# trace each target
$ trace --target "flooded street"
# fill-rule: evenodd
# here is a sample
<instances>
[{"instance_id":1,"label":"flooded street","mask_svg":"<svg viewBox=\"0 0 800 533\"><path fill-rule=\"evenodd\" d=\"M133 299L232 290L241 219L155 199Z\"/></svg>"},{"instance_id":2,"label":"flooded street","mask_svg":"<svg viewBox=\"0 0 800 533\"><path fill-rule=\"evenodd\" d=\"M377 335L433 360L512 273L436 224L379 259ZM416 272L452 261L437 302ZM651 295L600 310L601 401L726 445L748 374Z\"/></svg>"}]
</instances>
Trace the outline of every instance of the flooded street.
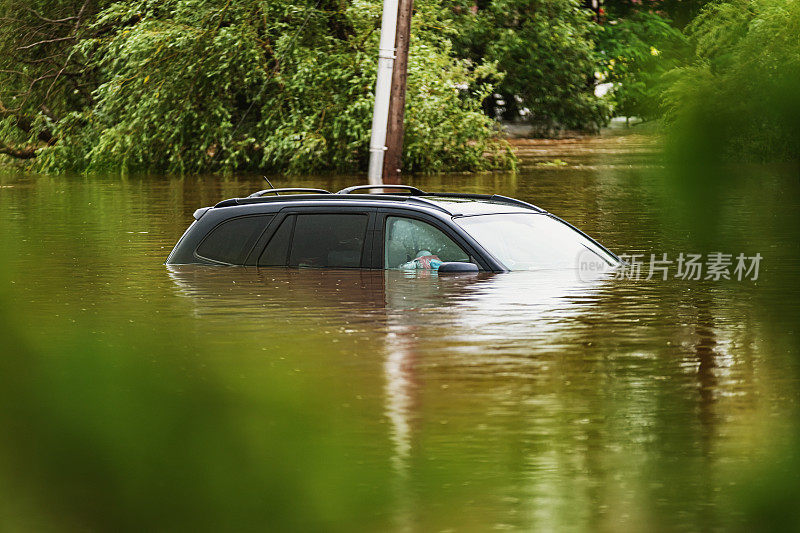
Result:
<instances>
[{"instance_id":1,"label":"flooded street","mask_svg":"<svg viewBox=\"0 0 800 533\"><path fill-rule=\"evenodd\" d=\"M5 320L21 345L41 359L25 376L47 376L17 385L23 400L40 406L97 404L95 424L42 408L26 415L32 424L66 420L79 426L64 443L93 451L75 461L92 472L89 494L121 472L171 472L173 463L154 466L148 438L167 447L177 463L184 460L194 492L176 505L202 505L206 483L243 499L242 516L254 516L262 494L280 494L263 512L305 509L311 523L290 514L278 525L338 530L441 531L534 530L583 531L720 530L741 510L738 503L749 476L793 445L797 423L797 316L799 291L797 222L800 186L784 169L745 168L702 213L686 210L692 203L666 184L654 143L645 136L608 134L600 139L520 146L523 163L518 173L413 176L408 182L424 190L503 194L534 203L574 224L618 254L669 255L717 252L763 256L758 280L695 280L656 276L649 279L584 278L574 271L438 276L422 272L164 266L165 257L191 221L194 209L265 188L261 176L191 177L37 176L0 171ZM361 176L270 177L276 187L321 187L333 191L365 181ZM183 485L174 480L155 490L144 473L138 485L110 485L125 502ZM36 459L9 443L3 447L3 491L18 478L10 462ZM75 512L75 526L92 524L88 510ZM242 448L228 445L226 432L241 433ZM46 445L45 454L63 454L56 437ZM196 466L219 460L196 479ZM77 378L84 363L97 373ZM119 387L99 388L104 376ZM221 441L203 448L210 434ZM2 422L22 420L12 412ZM61 369L47 374L49 361ZM101 456L104 468L90 466Z\"/></svg>"}]
</instances>

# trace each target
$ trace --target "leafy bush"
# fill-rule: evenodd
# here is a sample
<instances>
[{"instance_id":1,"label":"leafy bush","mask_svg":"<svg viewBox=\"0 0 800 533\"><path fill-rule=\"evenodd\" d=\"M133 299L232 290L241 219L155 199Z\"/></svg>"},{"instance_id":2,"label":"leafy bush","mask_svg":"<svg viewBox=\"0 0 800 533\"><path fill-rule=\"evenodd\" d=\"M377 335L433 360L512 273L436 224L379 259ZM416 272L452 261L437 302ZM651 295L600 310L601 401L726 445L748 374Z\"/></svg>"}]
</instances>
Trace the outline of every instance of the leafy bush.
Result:
<instances>
[{"instance_id":1,"label":"leafy bush","mask_svg":"<svg viewBox=\"0 0 800 533\"><path fill-rule=\"evenodd\" d=\"M490 87L478 84L478 80L497 76L493 65L485 65L477 69L468 69L463 62L453 60L449 54L442 54L432 45L413 41L409 63L409 84L406 111L404 168L409 171L467 170L492 167L509 167L515 165L515 159L507 143L499 140L500 132L496 123L482 112L480 105ZM488 134L492 136L488 142L474 142Z\"/></svg>"},{"instance_id":2,"label":"leafy bush","mask_svg":"<svg viewBox=\"0 0 800 533\"><path fill-rule=\"evenodd\" d=\"M49 132L59 141L38 150L37 167L43 170L162 170L182 172L245 169L293 172L324 170L353 171L367 165L381 3L374 0L349 3L338 0L319 0L315 3L214 0L128 1L102 8L73 41L69 57L82 57L80 76L91 88L90 98L61 107L61 113L48 123ZM415 22L408 96L406 168L421 171L454 169L472 170L513 165L513 160L490 119L477 112L482 94L459 91L475 75L450 53L449 41L431 28L439 14L422 2ZM39 108L23 110L40 117ZM488 65L481 72L493 76Z\"/></svg>"},{"instance_id":3,"label":"leafy bush","mask_svg":"<svg viewBox=\"0 0 800 533\"><path fill-rule=\"evenodd\" d=\"M454 17L460 31L456 38L458 53L477 63L488 61L496 63L504 77L496 88L513 107L519 98L519 107L527 108L535 133L542 135L553 135L564 129L596 130L605 124L610 114L608 103L594 95L595 74L599 60L594 46L594 36L597 26L591 19L591 13L575 0L496 0L472 11L467 3L459 7Z\"/></svg>"},{"instance_id":4,"label":"leafy bush","mask_svg":"<svg viewBox=\"0 0 800 533\"><path fill-rule=\"evenodd\" d=\"M751 160L784 160L797 159L800 152L800 20L800 3L793 0L733 0L708 5L688 27L687 32L694 46L694 55L691 62L668 73L670 85L665 94L666 118L670 128L672 146L683 151L704 152L704 157L714 154L731 158Z\"/></svg>"},{"instance_id":5,"label":"leafy bush","mask_svg":"<svg viewBox=\"0 0 800 533\"><path fill-rule=\"evenodd\" d=\"M663 77L664 73L677 66L686 46L686 40L682 33L671 25L669 20L651 12L635 12L629 18L613 20L601 27L598 42L603 54L603 81L615 84L611 96L615 114L619 116L638 117L644 120L651 120L661 115L660 103L663 91L666 87Z\"/></svg>"}]
</instances>

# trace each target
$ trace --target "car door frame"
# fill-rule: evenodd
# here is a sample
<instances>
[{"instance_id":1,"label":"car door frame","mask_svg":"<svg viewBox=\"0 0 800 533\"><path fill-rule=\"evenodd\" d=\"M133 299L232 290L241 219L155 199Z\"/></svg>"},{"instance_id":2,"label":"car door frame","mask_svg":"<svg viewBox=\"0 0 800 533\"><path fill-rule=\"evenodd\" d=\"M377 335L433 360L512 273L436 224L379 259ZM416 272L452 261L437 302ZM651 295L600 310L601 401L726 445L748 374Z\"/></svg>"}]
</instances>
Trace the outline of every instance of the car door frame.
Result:
<instances>
[{"instance_id":1,"label":"car door frame","mask_svg":"<svg viewBox=\"0 0 800 533\"><path fill-rule=\"evenodd\" d=\"M357 267L326 267L324 268L361 269L374 269L373 263L374 255L374 228L378 210L374 207L355 206L314 205L316 206L287 206L278 211L264 232L247 255L245 259L244 266L258 267L258 261L274 234L286 218L291 215L314 214L360 214L367 215L368 219L361 258L361 265ZM277 268L289 268L287 255L287 264Z\"/></svg>"}]
</instances>

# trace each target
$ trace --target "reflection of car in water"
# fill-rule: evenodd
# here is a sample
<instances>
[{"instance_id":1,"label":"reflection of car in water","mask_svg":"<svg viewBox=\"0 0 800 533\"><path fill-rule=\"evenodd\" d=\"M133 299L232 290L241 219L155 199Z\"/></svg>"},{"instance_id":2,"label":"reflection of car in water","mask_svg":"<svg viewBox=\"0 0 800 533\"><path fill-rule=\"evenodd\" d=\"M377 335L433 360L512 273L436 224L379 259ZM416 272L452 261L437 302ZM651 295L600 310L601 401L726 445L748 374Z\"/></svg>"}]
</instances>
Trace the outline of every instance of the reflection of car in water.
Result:
<instances>
[{"instance_id":1,"label":"reflection of car in water","mask_svg":"<svg viewBox=\"0 0 800 533\"><path fill-rule=\"evenodd\" d=\"M427 193L408 185L350 187L334 194L318 189L268 189L243 198L233 198L194 212L195 219L168 257L167 264L189 264L337 268L502 272L512 270L573 269L586 262L593 263L592 271L617 266L619 259L600 244L559 218L531 204L503 196L453 193ZM390 189L398 193L362 194L376 188Z\"/></svg>"},{"instance_id":2,"label":"reflection of car in water","mask_svg":"<svg viewBox=\"0 0 800 533\"><path fill-rule=\"evenodd\" d=\"M387 323L438 329L444 334L459 336L480 332L480 336L493 342L502 339L546 337L552 342L557 331L573 328L575 317L593 308L601 298L601 290L610 280L609 274L599 275L592 280L581 279L572 271L517 272L505 275L482 273L469 276L439 276L429 271L334 269L243 268L217 269L194 265L169 265L168 274L180 294L193 300L196 314L212 317L235 314L239 322L253 320L253 328L263 328L265 323L273 324L308 319L333 323L355 322L368 324L371 331L380 331Z\"/></svg>"}]
</instances>

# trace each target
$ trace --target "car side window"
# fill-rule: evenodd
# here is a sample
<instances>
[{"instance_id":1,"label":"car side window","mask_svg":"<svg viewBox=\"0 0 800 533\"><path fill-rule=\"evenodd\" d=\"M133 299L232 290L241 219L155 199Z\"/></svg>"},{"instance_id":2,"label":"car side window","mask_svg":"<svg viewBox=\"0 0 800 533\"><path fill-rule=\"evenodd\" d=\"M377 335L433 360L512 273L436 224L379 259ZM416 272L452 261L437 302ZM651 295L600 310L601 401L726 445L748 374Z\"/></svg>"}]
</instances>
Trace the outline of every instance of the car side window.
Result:
<instances>
[{"instance_id":1,"label":"car side window","mask_svg":"<svg viewBox=\"0 0 800 533\"><path fill-rule=\"evenodd\" d=\"M283 221L271 238L258 261L258 266L286 266L288 258L288 253L295 221L295 215L289 215Z\"/></svg>"},{"instance_id":2,"label":"car side window","mask_svg":"<svg viewBox=\"0 0 800 533\"><path fill-rule=\"evenodd\" d=\"M355 268L360 267L368 222L368 214L299 214L296 220L289 258L289 266Z\"/></svg>"},{"instance_id":3,"label":"car side window","mask_svg":"<svg viewBox=\"0 0 800 533\"><path fill-rule=\"evenodd\" d=\"M361 266L364 245L369 217L365 214L321 214L300 214L288 216L282 223L268 243L258 262L258 266L287 266L345 268L357 268Z\"/></svg>"},{"instance_id":4,"label":"car side window","mask_svg":"<svg viewBox=\"0 0 800 533\"><path fill-rule=\"evenodd\" d=\"M234 218L226 221L215 227L202 241L195 252L198 256L215 261L232 264L241 264L245 255L255 243L274 215L260 215Z\"/></svg>"},{"instance_id":5,"label":"car side window","mask_svg":"<svg viewBox=\"0 0 800 533\"><path fill-rule=\"evenodd\" d=\"M436 268L434 261L445 262L470 262L469 255L458 245L440 230L428 223L410 218L390 216L386 220L384 256L384 268L391 269L397 269Z\"/></svg>"}]
</instances>

